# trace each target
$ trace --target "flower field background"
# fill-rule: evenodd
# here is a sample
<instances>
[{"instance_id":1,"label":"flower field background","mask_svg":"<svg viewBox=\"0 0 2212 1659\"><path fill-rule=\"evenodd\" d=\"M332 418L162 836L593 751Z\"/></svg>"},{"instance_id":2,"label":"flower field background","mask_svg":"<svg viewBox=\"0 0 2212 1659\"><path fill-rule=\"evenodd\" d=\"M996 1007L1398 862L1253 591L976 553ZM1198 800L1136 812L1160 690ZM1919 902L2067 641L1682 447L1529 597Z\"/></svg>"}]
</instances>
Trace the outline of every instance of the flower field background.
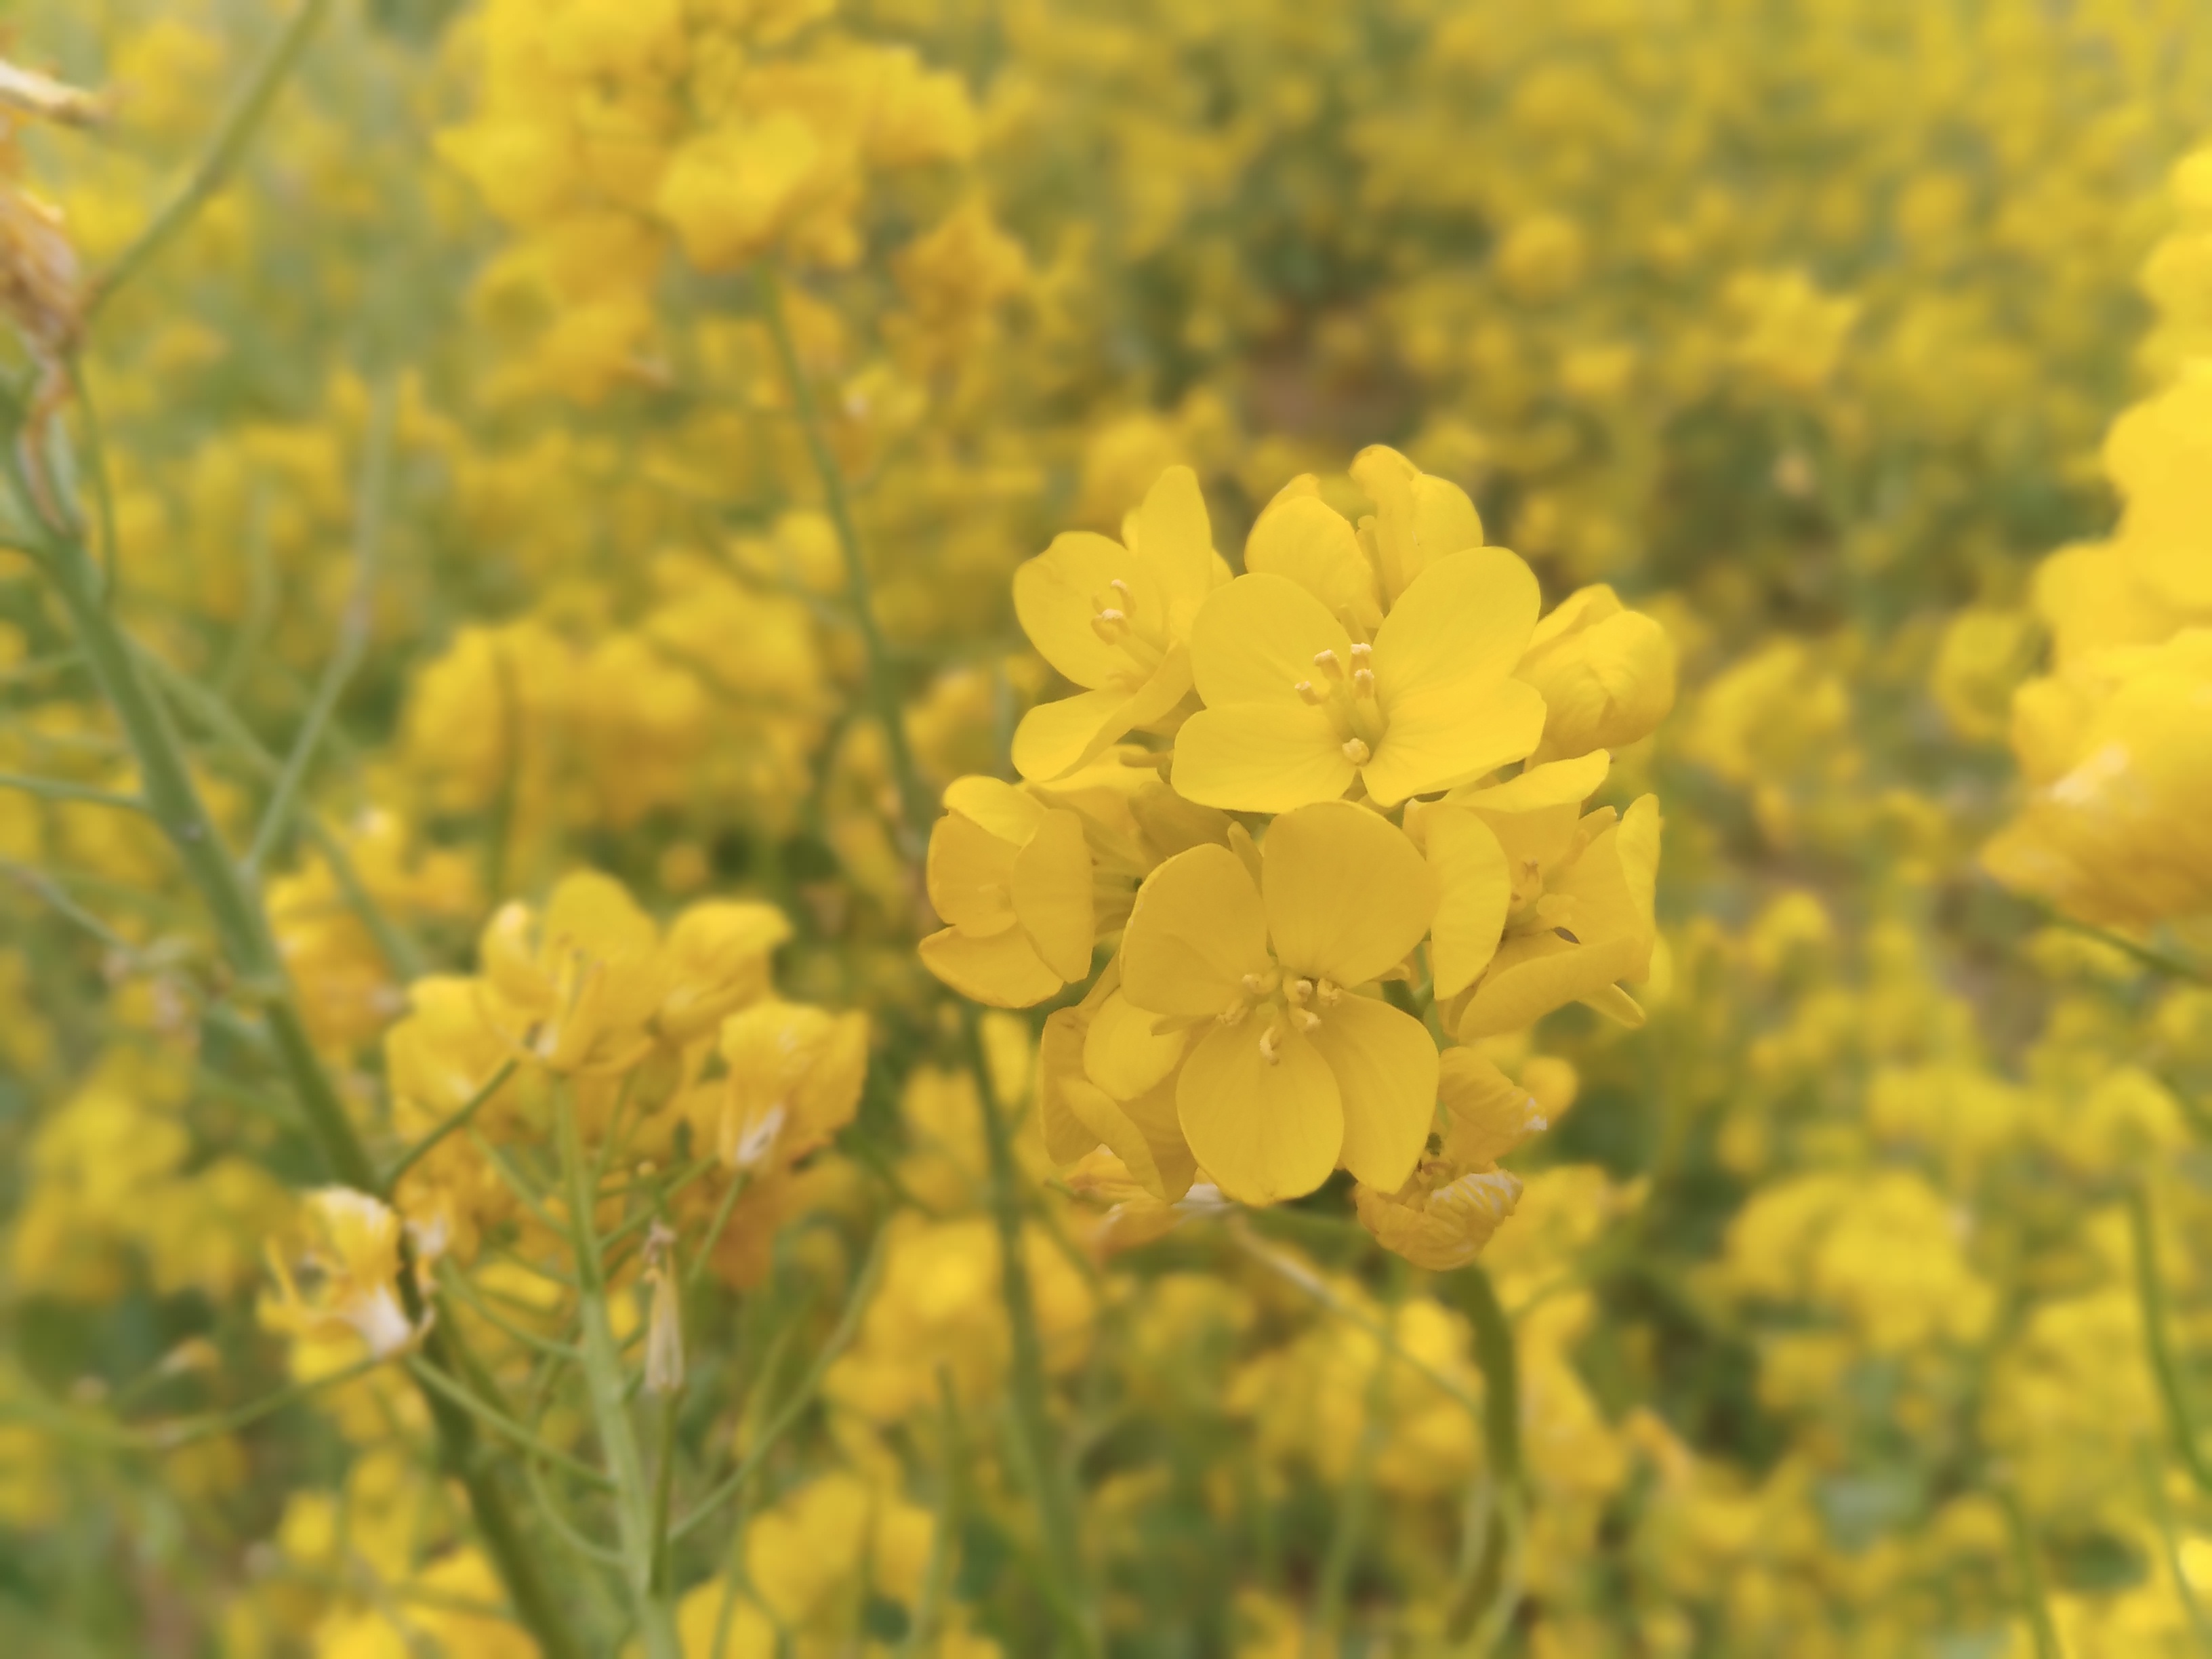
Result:
<instances>
[{"instance_id":1,"label":"flower field background","mask_svg":"<svg viewBox=\"0 0 2212 1659\"><path fill-rule=\"evenodd\" d=\"M198 1659L1428 1658L2146 1659L2212 1652L2212 15L2161 0L18 0L0 39L0 1654Z\"/></svg>"}]
</instances>

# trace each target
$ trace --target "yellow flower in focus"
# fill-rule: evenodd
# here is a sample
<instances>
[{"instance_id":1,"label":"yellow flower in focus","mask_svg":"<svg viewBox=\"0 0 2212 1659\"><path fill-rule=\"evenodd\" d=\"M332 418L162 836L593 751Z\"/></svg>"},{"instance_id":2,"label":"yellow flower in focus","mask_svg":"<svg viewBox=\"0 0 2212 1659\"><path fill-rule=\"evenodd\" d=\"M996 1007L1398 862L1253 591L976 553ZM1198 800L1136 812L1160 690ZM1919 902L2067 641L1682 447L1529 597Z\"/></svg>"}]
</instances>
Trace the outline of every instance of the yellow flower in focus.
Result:
<instances>
[{"instance_id":1,"label":"yellow flower in focus","mask_svg":"<svg viewBox=\"0 0 2212 1659\"><path fill-rule=\"evenodd\" d=\"M1090 531L1065 532L1015 573L1013 589L1016 614L1032 644L1062 676L1086 690L1072 697L1032 708L1014 734L1013 761L1025 778L1058 779L1095 758L1133 729L1153 726L1173 714L1192 687L1189 635L1200 604L1230 574L1212 544L1210 521L1194 472L1179 465L1164 471L1124 525L1121 544Z\"/></svg>"},{"instance_id":2,"label":"yellow flower in focus","mask_svg":"<svg viewBox=\"0 0 2212 1659\"><path fill-rule=\"evenodd\" d=\"M1047 807L1025 791L991 777L972 776L956 781L945 793L946 812L932 831L927 861L927 885L932 904L948 926L921 941L921 961L945 983L978 1001L1007 1008L1040 1002L1090 972L1094 938L1092 865L1081 819L1073 811Z\"/></svg>"},{"instance_id":3,"label":"yellow flower in focus","mask_svg":"<svg viewBox=\"0 0 2212 1659\"><path fill-rule=\"evenodd\" d=\"M1657 936L1653 909L1661 822L1656 796L1640 797L1623 816L1607 807L1583 815L1579 804L1603 781L1609 761L1601 753L1539 766L1500 785L1455 793L1416 814L1410 828L1421 837L1440 885L1432 958L1436 992L1452 1029L1464 1040L1523 1029L1558 1006L1580 1000L1632 1024L1643 1015L1616 982L1647 977Z\"/></svg>"},{"instance_id":4,"label":"yellow flower in focus","mask_svg":"<svg viewBox=\"0 0 2212 1659\"><path fill-rule=\"evenodd\" d=\"M1445 1125L1437 1157L1425 1158L1398 1191L1386 1194L1363 1184L1352 1194L1359 1220L1387 1248L1428 1271L1449 1271L1473 1261L1519 1203L1522 1186L1516 1176L1497 1168L1497 1160L1548 1123L1537 1098L1474 1049L1457 1047L1441 1055L1438 1090Z\"/></svg>"},{"instance_id":5,"label":"yellow flower in focus","mask_svg":"<svg viewBox=\"0 0 2212 1659\"><path fill-rule=\"evenodd\" d=\"M410 1347L419 1334L404 1313L397 1289L401 1222L396 1212L370 1194L333 1186L309 1194L301 1220L309 1236L299 1261L309 1277L305 1292L285 1261L271 1245L269 1262L277 1283L276 1298L262 1304L263 1323L297 1337L322 1340L349 1330L359 1337L374 1358L386 1358Z\"/></svg>"},{"instance_id":6,"label":"yellow flower in focus","mask_svg":"<svg viewBox=\"0 0 2212 1659\"><path fill-rule=\"evenodd\" d=\"M1677 651L1663 628L1653 617L1624 607L1611 586L1600 583L1571 594L1539 623L1515 676L1535 688L1544 699L1547 714L1537 760L1584 755L1598 749L1618 750L1641 739L1656 729L1674 704Z\"/></svg>"},{"instance_id":7,"label":"yellow flower in focus","mask_svg":"<svg viewBox=\"0 0 2212 1659\"><path fill-rule=\"evenodd\" d=\"M726 1018L720 1029L720 1052L729 1070L717 1138L719 1156L732 1170L751 1170L770 1163L787 1164L825 1144L854 1116L860 1096L867 1060L867 1020L860 1012L833 1014L818 1008L769 1000Z\"/></svg>"},{"instance_id":8,"label":"yellow flower in focus","mask_svg":"<svg viewBox=\"0 0 2212 1659\"><path fill-rule=\"evenodd\" d=\"M1263 571L1239 577L1207 599L1191 630L1194 683L1206 707L1185 722L1176 736L1172 784L1189 799L1231 811L1278 811L1340 797L1357 781L1382 805L1466 782L1532 751L1544 731L1545 703L1534 688L1511 677L1535 625L1540 600L1534 576L1515 553L1483 547L1446 555L1413 577L1369 641L1354 639L1337 614L1297 580Z\"/></svg>"},{"instance_id":9,"label":"yellow flower in focus","mask_svg":"<svg viewBox=\"0 0 2212 1659\"><path fill-rule=\"evenodd\" d=\"M1323 802L1285 813L1273 823L1254 870L1236 852L1206 844L1164 862L1140 888L1121 951L1122 988L1131 1006L1158 1017L1154 1030L1203 1027L1176 1084L1178 1121L1200 1167L1232 1199L1261 1205L1297 1196L1317 1188L1340 1162L1368 1184L1395 1190L1410 1173L1430 1130L1437 1073L1437 1049L1419 1020L1355 989L1398 968L1425 933L1436 907L1436 880L1411 842L1385 819L1354 803ZM1152 1040L1131 1026L1124 1044Z\"/></svg>"}]
</instances>

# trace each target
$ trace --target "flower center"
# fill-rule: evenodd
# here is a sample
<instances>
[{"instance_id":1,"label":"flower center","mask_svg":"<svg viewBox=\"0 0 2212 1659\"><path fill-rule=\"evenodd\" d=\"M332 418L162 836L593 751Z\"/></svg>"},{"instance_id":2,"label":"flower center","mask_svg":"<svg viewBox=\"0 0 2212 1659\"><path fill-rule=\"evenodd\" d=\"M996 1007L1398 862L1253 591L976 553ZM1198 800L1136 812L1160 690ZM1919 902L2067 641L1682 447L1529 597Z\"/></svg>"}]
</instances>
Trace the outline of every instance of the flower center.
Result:
<instances>
[{"instance_id":1,"label":"flower center","mask_svg":"<svg viewBox=\"0 0 2212 1659\"><path fill-rule=\"evenodd\" d=\"M1237 1026L1250 1022L1257 1030L1257 1045L1262 1059L1270 1065L1279 1064L1282 1046L1291 1032L1310 1034L1322 1025L1322 1011L1336 1006L1344 994L1341 988L1325 977L1288 975L1272 958L1266 970L1244 975L1236 1000L1218 1017L1221 1024Z\"/></svg>"},{"instance_id":2,"label":"flower center","mask_svg":"<svg viewBox=\"0 0 2212 1659\"><path fill-rule=\"evenodd\" d=\"M1091 623L1092 630L1103 642L1123 650L1141 676L1148 677L1164 654L1167 642L1156 630L1139 622L1139 612L1131 586L1125 579L1117 577L1110 580L1106 589L1091 596L1094 612Z\"/></svg>"},{"instance_id":3,"label":"flower center","mask_svg":"<svg viewBox=\"0 0 2212 1659\"><path fill-rule=\"evenodd\" d=\"M1333 649L1324 649L1314 656L1315 677L1296 682L1293 688L1305 703L1326 709L1346 758L1356 767L1366 765L1379 745L1387 724L1376 696L1370 645L1361 641L1349 647L1349 668Z\"/></svg>"}]
</instances>

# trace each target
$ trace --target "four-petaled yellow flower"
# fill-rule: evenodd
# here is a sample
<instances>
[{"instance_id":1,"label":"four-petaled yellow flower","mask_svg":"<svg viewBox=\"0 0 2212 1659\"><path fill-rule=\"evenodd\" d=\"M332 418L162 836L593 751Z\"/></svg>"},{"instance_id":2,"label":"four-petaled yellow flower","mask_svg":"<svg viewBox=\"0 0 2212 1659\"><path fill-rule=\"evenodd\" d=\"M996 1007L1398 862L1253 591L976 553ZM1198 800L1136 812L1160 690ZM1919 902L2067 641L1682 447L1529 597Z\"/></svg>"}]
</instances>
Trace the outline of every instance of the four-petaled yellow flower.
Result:
<instances>
[{"instance_id":1,"label":"four-petaled yellow flower","mask_svg":"<svg viewBox=\"0 0 2212 1659\"><path fill-rule=\"evenodd\" d=\"M1408 797L1451 788L1531 753L1541 738L1547 712L1540 695L1513 675L1537 623L1538 584L1525 562L1508 550L1480 546L1431 561L1407 585L1370 640L1353 637L1344 617L1301 580L1261 569L1237 579L1208 598L1191 630L1192 673L1205 708L1185 721L1176 739L1172 784L1186 798L1226 810L1276 812L1342 796L1358 780L1378 805L1394 806Z\"/></svg>"},{"instance_id":2,"label":"four-petaled yellow flower","mask_svg":"<svg viewBox=\"0 0 2212 1659\"><path fill-rule=\"evenodd\" d=\"M980 1002L1009 1007L1032 1006L1090 973L1094 940L1093 866L1080 817L1072 811L1048 807L1022 789L987 776L959 778L945 793L947 814L933 828L927 860L927 887L932 904L948 926L921 941L921 961L945 983Z\"/></svg>"},{"instance_id":3,"label":"four-petaled yellow flower","mask_svg":"<svg viewBox=\"0 0 2212 1659\"><path fill-rule=\"evenodd\" d=\"M1255 861L1224 847L1199 846L1164 862L1140 888L1121 947L1122 989L1130 1006L1155 1016L1155 1028L1205 1027L1183 1062L1176 1092L1178 1121L1198 1164L1230 1198L1264 1205L1316 1188L1340 1162L1368 1185L1395 1190L1412 1171L1431 1128L1438 1072L1437 1050L1420 1021L1358 988L1398 968L1426 931L1437 902L1434 876L1404 834L1371 810L1351 802L1324 802L1285 813L1274 822Z\"/></svg>"},{"instance_id":4,"label":"four-petaled yellow flower","mask_svg":"<svg viewBox=\"0 0 2212 1659\"><path fill-rule=\"evenodd\" d=\"M1124 524L1122 544L1092 532L1066 532L1016 571L1012 589L1018 617L1037 651L1065 678L1086 689L1075 696L1033 708L1019 724L1012 744L1013 763L1024 777L1042 781L1058 778L1090 762L1133 729L1156 727L1176 711L1192 687L1189 629L1207 592L1229 580L1229 569L1212 548L1209 520L1195 476L1188 466L1169 467Z\"/></svg>"}]
</instances>

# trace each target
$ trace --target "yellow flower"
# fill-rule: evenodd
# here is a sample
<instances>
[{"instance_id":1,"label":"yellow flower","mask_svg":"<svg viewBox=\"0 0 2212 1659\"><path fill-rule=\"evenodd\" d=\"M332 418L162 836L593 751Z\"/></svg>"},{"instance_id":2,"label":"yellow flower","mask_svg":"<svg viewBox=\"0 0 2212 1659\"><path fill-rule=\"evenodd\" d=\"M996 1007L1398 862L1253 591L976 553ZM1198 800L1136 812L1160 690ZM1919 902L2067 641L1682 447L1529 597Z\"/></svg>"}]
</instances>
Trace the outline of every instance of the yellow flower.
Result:
<instances>
[{"instance_id":1,"label":"yellow flower","mask_svg":"<svg viewBox=\"0 0 2212 1659\"><path fill-rule=\"evenodd\" d=\"M1412 843L1388 821L1354 803L1323 802L1286 813L1274 822L1254 866L1235 852L1207 844L1165 861L1139 889L1121 955L1123 992L1132 1006L1158 1017L1155 1029L1206 1027L1184 1061L1176 1086L1177 1119L1199 1164L1231 1198L1266 1204L1312 1191L1340 1162L1369 1184L1395 1190L1411 1170L1430 1130L1437 1071L1437 1050L1419 1021L1354 989L1397 968L1425 933L1436 906L1435 879Z\"/></svg>"},{"instance_id":2,"label":"yellow flower","mask_svg":"<svg viewBox=\"0 0 2212 1659\"><path fill-rule=\"evenodd\" d=\"M988 776L957 779L945 793L947 812L933 830L927 860L927 885L932 904L949 926L921 941L921 960L941 981L974 1000L998 1006L1025 1006L1042 1000L1090 973L1094 938L1092 865L1081 819L1073 811L1046 807L1023 790Z\"/></svg>"},{"instance_id":3,"label":"yellow flower","mask_svg":"<svg viewBox=\"0 0 2212 1659\"><path fill-rule=\"evenodd\" d=\"M489 1017L528 1057L557 1072L614 1072L635 1063L652 1045L647 1028L662 1000L666 979L658 952L658 929L618 882L603 875L584 871L557 884L540 919L520 902L504 905L486 927L479 947Z\"/></svg>"},{"instance_id":4,"label":"yellow flower","mask_svg":"<svg viewBox=\"0 0 2212 1659\"><path fill-rule=\"evenodd\" d=\"M1984 862L2007 885L2039 895L2075 917L2099 924L2133 927L2189 917L2212 908L2212 629L2185 629L2161 645L2113 649L2021 687L2013 704L2013 743L2031 793L2024 810L1984 849Z\"/></svg>"},{"instance_id":5,"label":"yellow flower","mask_svg":"<svg viewBox=\"0 0 2212 1659\"><path fill-rule=\"evenodd\" d=\"M718 1135L719 1155L732 1170L753 1170L769 1163L788 1164L828 1142L856 1111L866 1068L867 1022L858 1012L833 1015L823 1010L770 999L725 1019L720 1029L720 1052L729 1069Z\"/></svg>"},{"instance_id":6,"label":"yellow flower","mask_svg":"<svg viewBox=\"0 0 2212 1659\"><path fill-rule=\"evenodd\" d=\"M1437 1156L1425 1158L1401 1188L1389 1194L1363 1184L1354 1190L1355 1208L1363 1224L1385 1247L1429 1271L1450 1271L1474 1260L1518 1203L1522 1185L1516 1176L1497 1167L1496 1160L1530 1135L1548 1127L1534 1094L1513 1082L1492 1061L1471 1048L1457 1048L1441 1056L1438 1092L1446 1125Z\"/></svg>"},{"instance_id":7,"label":"yellow flower","mask_svg":"<svg viewBox=\"0 0 2212 1659\"><path fill-rule=\"evenodd\" d=\"M1618 750L1655 731L1672 707L1675 693L1676 650L1663 628L1654 617L1624 607L1611 586L1600 584L1577 590L1539 623L1515 676L1538 690L1548 711L1539 758L1581 756L1600 749Z\"/></svg>"},{"instance_id":8,"label":"yellow flower","mask_svg":"<svg viewBox=\"0 0 2212 1659\"><path fill-rule=\"evenodd\" d=\"M1066 532L1016 571L1013 586L1016 612L1032 644L1061 675L1085 690L1075 696L1032 708L1023 719L1013 739L1013 760L1024 778L1056 779L1095 758L1133 728L1153 726L1172 714L1192 687L1188 641L1192 623L1208 592L1228 579L1228 568L1212 548L1209 520L1195 474L1187 466L1165 470L1123 527L1122 544L1091 532Z\"/></svg>"},{"instance_id":9,"label":"yellow flower","mask_svg":"<svg viewBox=\"0 0 2212 1659\"><path fill-rule=\"evenodd\" d=\"M1601 754L1539 766L1501 785L1455 794L1420 811L1411 828L1422 837L1441 892L1431 951L1436 994L1447 1008L1447 1022L1463 1040L1523 1029L1556 1007L1580 1000L1631 1024L1641 1024L1642 1012L1615 982L1647 977L1657 933L1652 911L1661 825L1656 797L1640 797L1622 816L1606 807L1583 816L1578 804L1603 781L1608 761Z\"/></svg>"},{"instance_id":10,"label":"yellow flower","mask_svg":"<svg viewBox=\"0 0 2212 1659\"><path fill-rule=\"evenodd\" d=\"M1106 969L1079 1008L1056 1010L1046 1021L1038 1052L1039 1101L1047 1152L1058 1164L1073 1164L1103 1146L1139 1187L1162 1202L1179 1200L1192 1184L1195 1165L1180 1127L1176 1100L1176 1073L1189 1044L1188 1030L1156 1035L1150 1018L1134 1008L1121 991L1119 958Z\"/></svg>"},{"instance_id":11,"label":"yellow flower","mask_svg":"<svg viewBox=\"0 0 2212 1659\"><path fill-rule=\"evenodd\" d=\"M768 992L773 952L793 934L789 920L775 907L757 902L712 902L693 905L679 915L669 931L664 949L668 983L654 1019L657 1030L668 1042L682 1042L708 1030L731 1012L757 1000Z\"/></svg>"},{"instance_id":12,"label":"yellow flower","mask_svg":"<svg viewBox=\"0 0 2212 1659\"><path fill-rule=\"evenodd\" d=\"M660 184L654 205L682 240L686 255L702 270L736 270L766 249L816 198L834 170L815 129L797 114L778 111L756 121L719 128L694 137L673 155Z\"/></svg>"},{"instance_id":13,"label":"yellow flower","mask_svg":"<svg viewBox=\"0 0 2212 1659\"><path fill-rule=\"evenodd\" d=\"M276 1300L262 1304L263 1323L299 1337L322 1338L350 1330L380 1359L410 1346L419 1334L404 1313L398 1293L400 1218L371 1194L333 1186L308 1194L303 1220L309 1235L301 1261L313 1276L304 1294L283 1257L270 1246L270 1263L277 1284Z\"/></svg>"},{"instance_id":14,"label":"yellow flower","mask_svg":"<svg viewBox=\"0 0 2212 1659\"><path fill-rule=\"evenodd\" d=\"M1342 796L1357 779L1376 802L1388 807L1414 795L1449 788L1527 756L1540 740L1546 716L1542 697L1512 674L1528 642L1540 605L1536 581L1526 564L1510 550L1480 546L1431 562L1408 584L1370 641L1354 639L1341 618L1301 582L1266 570L1241 576L1209 597L1191 629L1194 683L1205 705L1176 734L1172 783L1188 799L1231 811L1279 811Z\"/></svg>"}]
</instances>

